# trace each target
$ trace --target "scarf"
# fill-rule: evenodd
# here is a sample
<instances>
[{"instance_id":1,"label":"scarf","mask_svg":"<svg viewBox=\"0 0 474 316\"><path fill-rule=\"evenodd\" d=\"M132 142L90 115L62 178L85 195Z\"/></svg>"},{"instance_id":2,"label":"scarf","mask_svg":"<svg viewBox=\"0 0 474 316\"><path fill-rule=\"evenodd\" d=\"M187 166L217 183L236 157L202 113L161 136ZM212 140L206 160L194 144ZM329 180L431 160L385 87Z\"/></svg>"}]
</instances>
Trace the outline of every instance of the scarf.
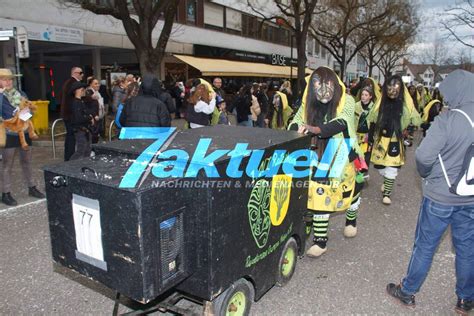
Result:
<instances>
[{"instance_id":1,"label":"scarf","mask_svg":"<svg viewBox=\"0 0 474 316\"><path fill-rule=\"evenodd\" d=\"M21 101L21 97L22 97L19 91L14 88L13 88L9 90L4 90L3 94L8 100L10 104L14 107L19 107Z\"/></svg>"}]
</instances>

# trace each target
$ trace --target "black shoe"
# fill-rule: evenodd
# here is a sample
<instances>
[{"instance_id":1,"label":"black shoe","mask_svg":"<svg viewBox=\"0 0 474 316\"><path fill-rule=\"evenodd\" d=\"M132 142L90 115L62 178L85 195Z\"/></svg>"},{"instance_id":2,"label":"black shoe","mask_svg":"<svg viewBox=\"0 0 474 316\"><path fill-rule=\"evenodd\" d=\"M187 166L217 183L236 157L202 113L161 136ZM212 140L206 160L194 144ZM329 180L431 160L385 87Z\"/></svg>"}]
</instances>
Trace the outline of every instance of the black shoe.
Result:
<instances>
[{"instance_id":1,"label":"black shoe","mask_svg":"<svg viewBox=\"0 0 474 316\"><path fill-rule=\"evenodd\" d=\"M11 196L10 192L6 192L8 193L2 193L2 202L7 205L12 206L16 206L18 204L16 200Z\"/></svg>"},{"instance_id":2,"label":"black shoe","mask_svg":"<svg viewBox=\"0 0 474 316\"><path fill-rule=\"evenodd\" d=\"M411 307L415 307L415 296L413 295L404 294L401 288L401 285L396 285L393 283L389 283L386 288L387 293L391 296L395 298L403 304L403 305Z\"/></svg>"},{"instance_id":3,"label":"black shoe","mask_svg":"<svg viewBox=\"0 0 474 316\"><path fill-rule=\"evenodd\" d=\"M29 196L30 196L41 199L41 198L45 198L45 195L39 191L36 187L37 186L32 186L34 187L29 187Z\"/></svg>"},{"instance_id":4,"label":"black shoe","mask_svg":"<svg viewBox=\"0 0 474 316\"><path fill-rule=\"evenodd\" d=\"M465 315L467 316L469 312L473 309L474 305L474 301L472 300L458 299L455 309L455 312L459 314L464 316Z\"/></svg>"}]
</instances>

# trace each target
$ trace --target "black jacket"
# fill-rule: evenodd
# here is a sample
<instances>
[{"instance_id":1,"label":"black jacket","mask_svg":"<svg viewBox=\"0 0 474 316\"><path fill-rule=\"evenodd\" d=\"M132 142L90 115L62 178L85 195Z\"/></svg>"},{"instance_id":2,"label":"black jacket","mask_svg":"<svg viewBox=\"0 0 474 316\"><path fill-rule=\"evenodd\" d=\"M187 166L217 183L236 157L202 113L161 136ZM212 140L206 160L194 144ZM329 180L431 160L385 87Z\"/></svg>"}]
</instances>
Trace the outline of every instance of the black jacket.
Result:
<instances>
[{"instance_id":1,"label":"black jacket","mask_svg":"<svg viewBox=\"0 0 474 316\"><path fill-rule=\"evenodd\" d=\"M176 111L176 107L172 97L169 93L162 89L161 88L159 92L158 90L158 99L164 103L169 113L175 113Z\"/></svg>"},{"instance_id":2,"label":"black jacket","mask_svg":"<svg viewBox=\"0 0 474 316\"><path fill-rule=\"evenodd\" d=\"M71 109L72 107L72 113L71 122L74 129L82 129L80 130L88 129L91 124L91 121L93 117L93 114L91 110L87 108L86 104L81 100L75 98L72 103Z\"/></svg>"},{"instance_id":3,"label":"black jacket","mask_svg":"<svg viewBox=\"0 0 474 316\"><path fill-rule=\"evenodd\" d=\"M141 90L139 95L130 99L125 104L120 119L121 125L125 127L169 127L171 124L171 117L165 104L156 97L156 92L159 86L159 80L151 76L145 74L142 84L140 88Z\"/></svg>"},{"instance_id":4,"label":"black jacket","mask_svg":"<svg viewBox=\"0 0 474 316\"><path fill-rule=\"evenodd\" d=\"M263 91L259 91L256 96L260 106L261 112L263 115L267 115L265 114L268 113L269 109L269 104L270 102L268 97Z\"/></svg>"},{"instance_id":5,"label":"black jacket","mask_svg":"<svg viewBox=\"0 0 474 316\"><path fill-rule=\"evenodd\" d=\"M236 98L235 102L235 106L237 114L237 119L238 123L249 120L248 119L248 117L251 113L250 108L252 102L251 95L240 95Z\"/></svg>"},{"instance_id":6,"label":"black jacket","mask_svg":"<svg viewBox=\"0 0 474 316\"><path fill-rule=\"evenodd\" d=\"M70 89L73 83L77 82L76 78L71 77L65 81L62 88L61 93L61 101L60 110L61 118L62 118L66 121L70 120L72 119L73 111L72 105L74 101L74 95L70 93Z\"/></svg>"}]
</instances>

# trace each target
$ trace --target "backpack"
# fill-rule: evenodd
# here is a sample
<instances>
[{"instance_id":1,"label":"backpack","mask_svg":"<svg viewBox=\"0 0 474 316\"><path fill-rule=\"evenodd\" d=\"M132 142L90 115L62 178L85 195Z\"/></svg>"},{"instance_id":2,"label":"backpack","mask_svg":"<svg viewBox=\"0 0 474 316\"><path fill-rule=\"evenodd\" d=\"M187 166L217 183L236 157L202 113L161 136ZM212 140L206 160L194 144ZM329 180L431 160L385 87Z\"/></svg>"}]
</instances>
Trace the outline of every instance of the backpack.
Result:
<instances>
[{"instance_id":1,"label":"backpack","mask_svg":"<svg viewBox=\"0 0 474 316\"><path fill-rule=\"evenodd\" d=\"M451 193L461 196L474 196L474 143L471 143L465 154L461 170L456 180L453 184L450 183L444 164L440 154L438 155L443 173ZM457 109L451 110L461 113L470 123L472 128L474 129L474 123L470 118L464 111Z\"/></svg>"}]
</instances>

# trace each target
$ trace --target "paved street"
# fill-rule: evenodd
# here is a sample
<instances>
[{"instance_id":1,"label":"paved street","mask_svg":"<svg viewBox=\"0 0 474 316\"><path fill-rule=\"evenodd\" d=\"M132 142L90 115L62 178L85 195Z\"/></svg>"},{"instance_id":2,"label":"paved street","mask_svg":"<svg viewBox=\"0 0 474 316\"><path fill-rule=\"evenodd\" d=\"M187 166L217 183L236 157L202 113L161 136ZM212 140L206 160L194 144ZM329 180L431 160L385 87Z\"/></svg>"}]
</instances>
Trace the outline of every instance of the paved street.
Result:
<instances>
[{"instance_id":1,"label":"paved street","mask_svg":"<svg viewBox=\"0 0 474 316\"><path fill-rule=\"evenodd\" d=\"M400 314L443 315L452 314L456 298L454 292L454 256L449 235L445 237L435 257L433 266L422 290L417 296L417 306L414 310L405 308L394 302L385 294L385 285L391 281L397 282L405 272L411 251L418 210L421 198L421 189L414 162L414 148L408 148L407 166L401 170L395 186L392 206L382 206L380 195L381 177L371 169L370 184L363 193L363 201L358 222L359 234L355 239L345 239L342 234L345 218L342 214L331 217L329 251L319 259L304 258L298 261L295 275L285 288L274 287L259 301L252 305L251 315L295 315ZM53 268L50 250L50 242L45 201L26 198L27 190L22 187L18 163L15 172L15 186L19 191L13 194L23 206L10 208L0 205L0 306L0 315L37 314L52 315L82 315L86 314L103 315L111 314L113 306L113 292L73 274L61 275L61 269ZM35 175L39 182L42 178L41 165L52 161L51 147L34 147ZM62 158L62 153L58 151L58 157ZM44 184L38 186L43 190ZM123 306L120 311L126 310Z\"/></svg>"}]
</instances>

